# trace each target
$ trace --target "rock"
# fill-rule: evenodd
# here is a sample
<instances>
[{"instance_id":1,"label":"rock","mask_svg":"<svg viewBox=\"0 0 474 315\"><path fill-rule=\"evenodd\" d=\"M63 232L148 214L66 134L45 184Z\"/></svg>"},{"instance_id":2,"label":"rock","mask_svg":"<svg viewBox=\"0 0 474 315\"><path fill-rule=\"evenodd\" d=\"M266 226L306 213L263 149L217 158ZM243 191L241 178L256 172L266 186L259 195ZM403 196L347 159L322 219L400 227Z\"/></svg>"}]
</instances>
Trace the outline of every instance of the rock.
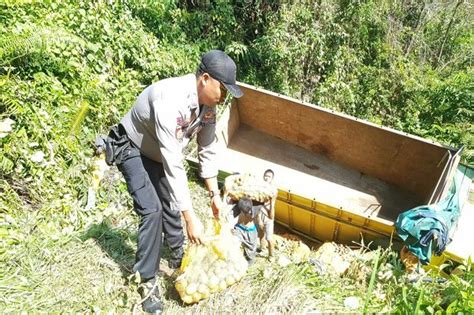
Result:
<instances>
[{"instance_id":1,"label":"rock","mask_svg":"<svg viewBox=\"0 0 474 315\"><path fill-rule=\"evenodd\" d=\"M349 267L350 263L349 259L346 260L347 257L343 257L339 252L340 252L336 244L331 242L327 242L322 245L316 252L315 259L325 266L327 272L331 273L335 273L336 275L340 275L344 273Z\"/></svg>"},{"instance_id":2,"label":"rock","mask_svg":"<svg viewBox=\"0 0 474 315\"><path fill-rule=\"evenodd\" d=\"M309 256L311 252L310 248L305 244L301 242L299 242L295 249L293 251L292 256L292 260L297 264L305 261L308 260Z\"/></svg>"},{"instance_id":3,"label":"rock","mask_svg":"<svg viewBox=\"0 0 474 315\"><path fill-rule=\"evenodd\" d=\"M359 308L359 299L356 297L353 296L345 298L344 302L344 306L347 308L351 309L355 309Z\"/></svg>"},{"instance_id":4,"label":"rock","mask_svg":"<svg viewBox=\"0 0 474 315\"><path fill-rule=\"evenodd\" d=\"M277 264L282 267L285 267L291 264L293 262L285 256L284 257L283 255L279 257L277 261Z\"/></svg>"}]
</instances>

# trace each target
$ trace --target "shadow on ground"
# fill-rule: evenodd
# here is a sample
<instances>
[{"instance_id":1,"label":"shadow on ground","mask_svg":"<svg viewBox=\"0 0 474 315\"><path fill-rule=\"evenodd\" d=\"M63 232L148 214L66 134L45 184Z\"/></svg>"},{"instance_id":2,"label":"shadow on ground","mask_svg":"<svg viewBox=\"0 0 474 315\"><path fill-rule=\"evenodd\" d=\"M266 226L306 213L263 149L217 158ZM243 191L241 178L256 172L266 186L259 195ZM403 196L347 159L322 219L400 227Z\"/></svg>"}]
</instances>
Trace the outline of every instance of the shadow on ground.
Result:
<instances>
[{"instance_id":1,"label":"shadow on ground","mask_svg":"<svg viewBox=\"0 0 474 315\"><path fill-rule=\"evenodd\" d=\"M104 252L119 265L123 278L126 279L132 274L132 270L135 259L135 248L131 248L130 243L135 244L137 239L137 235L125 229L120 229L112 227L110 223L106 219L99 224L95 224L91 225L81 238L82 242L93 238L96 241Z\"/></svg>"},{"instance_id":2,"label":"shadow on ground","mask_svg":"<svg viewBox=\"0 0 474 315\"><path fill-rule=\"evenodd\" d=\"M132 269L135 262L135 253L136 249L135 245L131 246L129 244L136 244L137 240L137 232L132 233L127 229L114 228L109 221L106 219L99 224L95 224L91 225L81 238L82 242L93 238L98 243L104 253L114 261L120 268L123 277L127 282L129 276L133 273ZM167 266L167 262L171 254L171 252L166 244L162 245L161 266Z\"/></svg>"}]
</instances>

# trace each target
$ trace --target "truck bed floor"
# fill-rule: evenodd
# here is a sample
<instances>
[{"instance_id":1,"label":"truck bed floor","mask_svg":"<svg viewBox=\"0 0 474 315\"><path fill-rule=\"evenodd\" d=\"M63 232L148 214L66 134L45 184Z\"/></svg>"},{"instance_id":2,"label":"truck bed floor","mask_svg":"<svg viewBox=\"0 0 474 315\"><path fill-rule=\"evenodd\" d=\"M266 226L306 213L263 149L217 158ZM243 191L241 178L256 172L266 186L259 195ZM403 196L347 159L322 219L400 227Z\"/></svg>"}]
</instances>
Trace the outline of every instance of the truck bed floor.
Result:
<instances>
[{"instance_id":1,"label":"truck bed floor","mask_svg":"<svg viewBox=\"0 0 474 315\"><path fill-rule=\"evenodd\" d=\"M336 207L341 207L345 210L366 214L372 217L376 216L380 218L392 221L396 220L399 213L419 205L420 201L414 194L403 190L395 186L361 173L355 170L336 163L324 156L309 151L262 132L254 128L241 124L231 139L226 150L221 155L221 169L233 172L249 172L263 175L264 170L270 168L275 171L275 182L278 187L291 191L299 195Z\"/></svg>"}]
</instances>

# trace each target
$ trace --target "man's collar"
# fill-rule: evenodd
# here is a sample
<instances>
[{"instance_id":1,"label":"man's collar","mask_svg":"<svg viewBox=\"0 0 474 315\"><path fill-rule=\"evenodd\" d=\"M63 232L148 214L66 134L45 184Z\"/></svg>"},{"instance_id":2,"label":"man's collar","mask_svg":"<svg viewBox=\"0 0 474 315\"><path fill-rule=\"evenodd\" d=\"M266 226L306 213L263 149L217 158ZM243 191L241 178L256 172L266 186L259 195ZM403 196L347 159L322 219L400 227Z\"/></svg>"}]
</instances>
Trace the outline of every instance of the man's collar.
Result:
<instances>
[{"instance_id":1,"label":"man's collar","mask_svg":"<svg viewBox=\"0 0 474 315\"><path fill-rule=\"evenodd\" d=\"M188 94L189 105L190 109L195 109L199 106L197 89L196 80L196 76L193 74L188 74L186 77L187 80L186 85L186 91Z\"/></svg>"}]
</instances>

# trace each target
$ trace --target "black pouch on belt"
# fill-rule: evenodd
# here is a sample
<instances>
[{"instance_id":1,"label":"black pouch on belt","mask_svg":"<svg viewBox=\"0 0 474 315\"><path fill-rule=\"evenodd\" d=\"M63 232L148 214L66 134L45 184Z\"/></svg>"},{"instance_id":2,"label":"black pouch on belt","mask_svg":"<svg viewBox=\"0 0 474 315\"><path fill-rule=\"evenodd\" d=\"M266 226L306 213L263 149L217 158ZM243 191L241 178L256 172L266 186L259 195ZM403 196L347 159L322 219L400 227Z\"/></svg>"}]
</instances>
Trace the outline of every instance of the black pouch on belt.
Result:
<instances>
[{"instance_id":1,"label":"black pouch on belt","mask_svg":"<svg viewBox=\"0 0 474 315\"><path fill-rule=\"evenodd\" d=\"M105 144L106 162L108 165L119 164L121 163L123 155L126 149L130 148L130 142L124 129L121 124L111 127L108 137L106 139Z\"/></svg>"}]
</instances>

